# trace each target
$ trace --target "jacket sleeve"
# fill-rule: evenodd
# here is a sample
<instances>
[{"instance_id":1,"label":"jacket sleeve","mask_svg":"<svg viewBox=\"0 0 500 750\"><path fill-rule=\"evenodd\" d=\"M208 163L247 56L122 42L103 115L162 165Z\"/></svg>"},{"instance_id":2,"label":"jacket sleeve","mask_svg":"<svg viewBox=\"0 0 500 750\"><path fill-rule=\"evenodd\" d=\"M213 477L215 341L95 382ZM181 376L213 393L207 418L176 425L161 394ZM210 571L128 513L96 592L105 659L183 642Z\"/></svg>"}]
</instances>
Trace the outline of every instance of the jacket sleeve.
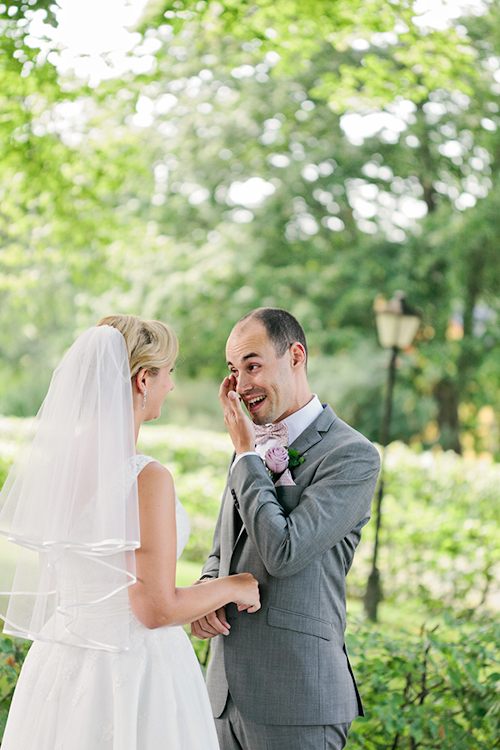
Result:
<instances>
[{"instance_id":1,"label":"jacket sleeve","mask_svg":"<svg viewBox=\"0 0 500 750\"><path fill-rule=\"evenodd\" d=\"M221 531L224 502L227 492L227 484L223 496L219 513L214 532L211 552L201 572L201 576L219 577L221 552ZM227 479L229 479L235 459L236 455L233 453L228 470Z\"/></svg>"},{"instance_id":2,"label":"jacket sleeve","mask_svg":"<svg viewBox=\"0 0 500 750\"><path fill-rule=\"evenodd\" d=\"M338 543L363 522L367 522L370 516L371 503L380 467L380 458L377 450L368 440L361 438L320 457L312 470L311 482L299 490L300 496L298 503L287 515L278 501L276 489L267 472L261 459L257 456L245 456L235 466L229 478L230 490L239 506L239 510L248 534L256 548L269 574L275 577L285 577L297 573ZM300 487L300 477L297 481Z\"/></svg>"},{"instance_id":3,"label":"jacket sleeve","mask_svg":"<svg viewBox=\"0 0 500 750\"><path fill-rule=\"evenodd\" d=\"M220 562L220 550L221 528L221 523L222 509L220 510L214 532L211 552L205 564L202 569L201 576L209 576L215 578L219 576Z\"/></svg>"}]
</instances>

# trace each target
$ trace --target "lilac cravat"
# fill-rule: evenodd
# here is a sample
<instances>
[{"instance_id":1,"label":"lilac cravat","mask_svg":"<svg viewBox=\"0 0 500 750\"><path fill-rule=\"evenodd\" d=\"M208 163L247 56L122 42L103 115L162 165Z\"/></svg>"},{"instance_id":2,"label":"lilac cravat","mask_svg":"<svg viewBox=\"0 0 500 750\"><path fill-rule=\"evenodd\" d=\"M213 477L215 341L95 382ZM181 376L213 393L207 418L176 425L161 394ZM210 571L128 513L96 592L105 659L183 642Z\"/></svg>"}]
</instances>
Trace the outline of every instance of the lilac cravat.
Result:
<instances>
[{"instance_id":1,"label":"lilac cravat","mask_svg":"<svg viewBox=\"0 0 500 750\"><path fill-rule=\"evenodd\" d=\"M276 439L279 444L287 447L289 438L289 431L286 422L282 421L281 422L262 425L255 424L255 439L256 445L261 445L272 439Z\"/></svg>"}]
</instances>

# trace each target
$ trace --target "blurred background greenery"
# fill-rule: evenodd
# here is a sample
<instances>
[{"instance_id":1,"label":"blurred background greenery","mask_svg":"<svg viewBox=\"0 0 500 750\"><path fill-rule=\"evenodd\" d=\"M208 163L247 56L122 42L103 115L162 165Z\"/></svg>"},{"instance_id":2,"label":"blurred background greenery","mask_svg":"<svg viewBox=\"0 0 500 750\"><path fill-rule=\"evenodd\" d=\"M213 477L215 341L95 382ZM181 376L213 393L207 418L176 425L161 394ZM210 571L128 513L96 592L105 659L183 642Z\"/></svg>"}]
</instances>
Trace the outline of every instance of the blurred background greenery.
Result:
<instances>
[{"instance_id":1,"label":"blurred background greenery","mask_svg":"<svg viewBox=\"0 0 500 750\"><path fill-rule=\"evenodd\" d=\"M377 344L372 307L375 297L403 289L425 317L416 345L400 357L392 436L428 447L436 445L468 454L499 456L498 421L500 309L498 256L500 49L499 2L427 4L420 1L282 0L252 6L245 2L136 1L135 27L123 31L125 44L93 23L93 5L42 0L0 3L0 158L0 413L23 416L37 412L56 361L79 332L110 312L132 312L169 321L180 335L181 349L175 402L167 408L164 420L218 428L217 383L224 372L224 342L234 321L257 305L283 306L299 317L308 334L311 351L310 377L314 388L344 418L372 439L379 437L387 355ZM86 48L85 27L101 38L98 50ZM77 31L68 31L70 8Z\"/></svg>"}]
</instances>

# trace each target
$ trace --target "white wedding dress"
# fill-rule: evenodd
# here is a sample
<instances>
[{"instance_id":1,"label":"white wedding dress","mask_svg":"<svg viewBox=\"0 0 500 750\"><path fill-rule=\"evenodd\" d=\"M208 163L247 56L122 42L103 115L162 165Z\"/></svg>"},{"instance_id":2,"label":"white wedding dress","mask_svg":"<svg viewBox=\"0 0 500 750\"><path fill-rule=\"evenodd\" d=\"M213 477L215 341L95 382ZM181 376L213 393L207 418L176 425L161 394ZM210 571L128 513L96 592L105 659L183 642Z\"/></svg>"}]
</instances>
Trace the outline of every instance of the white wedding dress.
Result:
<instances>
[{"instance_id":1,"label":"white wedding dress","mask_svg":"<svg viewBox=\"0 0 500 750\"><path fill-rule=\"evenodd\" d=\"M149 630L138 621L129 608L130 632L130 650L117 652L38 641L34 642L24 663L11 706L1 750L219 750L211 709L201 670L187 635L181 626L165 627ZM176 498L177 558L181 554L189 537L189 518L181 503ZM146 456L136 456L137 474L153 459Z\"/></svg>"}]
</instances>

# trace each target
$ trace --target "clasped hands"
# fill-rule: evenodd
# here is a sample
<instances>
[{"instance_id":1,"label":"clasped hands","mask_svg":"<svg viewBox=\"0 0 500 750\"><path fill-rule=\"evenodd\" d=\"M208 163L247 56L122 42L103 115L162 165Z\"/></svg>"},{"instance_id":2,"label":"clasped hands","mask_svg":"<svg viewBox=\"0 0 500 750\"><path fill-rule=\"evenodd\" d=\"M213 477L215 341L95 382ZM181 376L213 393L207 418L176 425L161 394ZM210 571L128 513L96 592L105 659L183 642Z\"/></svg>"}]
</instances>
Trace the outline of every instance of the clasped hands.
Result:
<instances>
[{"instance_id":1,"label":"clasped hands","mask_svg":"<svg viewBox=\"0 0 500 750\"><path fill-rule=\"evenodd\" d=\"M191 623L191 630L192 634L201 639L211 638L218 635L229 635L231 625L227 622L225 607L221 607L215 611L208 614ZM260 607L260 601L255 602L252 604L239 602L237 605L238 611L256 612ZM216 579L212 578L206 578L194 582L194 585L207 584ZM257 583L251 574L239 574L238 578L243 577L251 580L255 584Z\"/></svg>"},{"instance_id":2,"label":"clasped hands","mask_svg":"<svg viewBox=\"0 0 500 750\"><path fill-rule=\"evenodd\" d=\"M191 634L200 639L204 639L211 638L218 635L228 635L231 627L226 618L225 606L191 623ZM194 583L204 583L211 579L205 579Z\"/></svg>"}]
</instances>

